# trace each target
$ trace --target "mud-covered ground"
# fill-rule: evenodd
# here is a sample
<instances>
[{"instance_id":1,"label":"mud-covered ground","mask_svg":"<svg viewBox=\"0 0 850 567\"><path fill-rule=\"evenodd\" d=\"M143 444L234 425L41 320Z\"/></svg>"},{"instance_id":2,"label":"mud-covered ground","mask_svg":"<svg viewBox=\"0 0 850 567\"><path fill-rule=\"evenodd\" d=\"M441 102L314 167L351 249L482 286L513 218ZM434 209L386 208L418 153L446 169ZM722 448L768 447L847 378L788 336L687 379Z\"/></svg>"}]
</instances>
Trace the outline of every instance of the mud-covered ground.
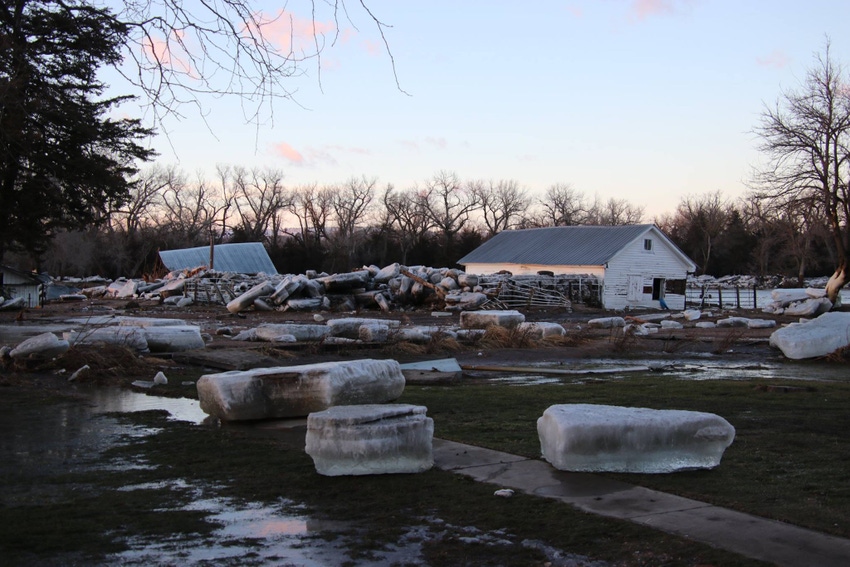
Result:
<instances>
[{"instance_id":1,"label":"mud-covered ground","mask_svg":"<svg viewBox=\"0 0 850 567\"><path fill-rule=\"evenodd\" d=\"M662 329L649 336L624 335L621 329L594 329L587 326L588 320L617 314L640 322L645 317L659 315L660 311L646 310L617 313L575 305L571 311L548 309L521 310L528 321L547 321L561 324L567 333L563 341L531 341L515 336L503 336L491 341L480 341L474 344L388 345L383 346L319 347L312 345L289 347L259 342L235 341L230 337L241 331L265 323L290 323L316 324L332 318L355 317L398 320L403 325L451 326L459 323L459 313L437 317L431 309L388 312L365 310L354 312L265 312L251 310L232 315L222 305L195 305L185 308L165 306L154 302L115 300L96 300L89 302L50 303L41 308L0 313L0 325L35 326L69 318L109 315L178 318L197 325L211 337L207 349L250 349L297 363L304 363L360 355L364 357L395 358L402 362L446 356L457 358L459 362L472 361L514 366L549 359L557 360L608 357L649 357L656 355L713 353L741 359L775 359L782 356L768 345L768 338L775 329L722 328L700 329L681 318L677 319L686 326L682 329ZM732 316L777 320L777 326L797 320L789 317L777 317L756 311L715 309L705 311L701 321L711 321Z\"/></svg>"}]
</instances>

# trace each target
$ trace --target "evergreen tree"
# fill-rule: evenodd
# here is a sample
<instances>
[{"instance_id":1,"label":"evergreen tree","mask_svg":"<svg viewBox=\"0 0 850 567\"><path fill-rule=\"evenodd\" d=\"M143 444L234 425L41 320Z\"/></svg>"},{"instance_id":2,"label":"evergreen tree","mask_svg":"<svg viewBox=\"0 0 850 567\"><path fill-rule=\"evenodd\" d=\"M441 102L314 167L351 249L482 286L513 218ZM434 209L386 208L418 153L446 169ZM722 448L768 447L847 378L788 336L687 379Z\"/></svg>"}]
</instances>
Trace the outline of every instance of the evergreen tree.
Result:
<instances>
[{"instance_id":1,"label":"evergreen tree","mask_svg":"<svg viewBox=\"0 0 850 567\"><path fill-rule=\"evenodd\" d=\"M149 159L153 152L139 144L150 132L136 120L111 118L108 113L127 97L101 98L105 87L97 78L98 68L120 62L120 50L126 42L127 27L115 19L108 10L77 0L7 0L0 7L0 262L6 250L21 249L38 255L57 228L75 229L94 225L104 218L109 205L120 203L128 197L128 176L133 173L135 159Z\"/></svg>"}]
</instances>

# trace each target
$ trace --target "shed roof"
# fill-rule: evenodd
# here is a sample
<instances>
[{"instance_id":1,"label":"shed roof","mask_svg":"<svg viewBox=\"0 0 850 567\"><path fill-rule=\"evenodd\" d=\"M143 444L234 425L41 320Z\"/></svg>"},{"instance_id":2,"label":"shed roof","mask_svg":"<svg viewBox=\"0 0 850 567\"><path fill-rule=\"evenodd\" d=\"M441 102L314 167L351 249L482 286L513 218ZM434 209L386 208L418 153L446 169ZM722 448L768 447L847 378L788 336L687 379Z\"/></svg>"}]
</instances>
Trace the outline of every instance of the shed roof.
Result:
<instances>
[{"instance_id":1,"label":"shed roof","mask_svg":"<svg viewBox=\"0 0 850 567\"><path fill-rule=\"evenodd\" d=\"M255 242L251 243L237 243L214 245L214 268L219 271L253 274L261 272L272 275L278 273L262 243ZM209 246L163 251L158 252L164 265L171 271L176 270L189 269L209 264Z\"/></svg>"},{"instance_id":2,"label":"shed roof","mask_svg":"<svg viewBox=\"0 0 850 567\"><path fill-rule=\"evenodd\" d=\"M498 263L595 266L603 265L630 243L655 227L651 223L640 225L608 226L568 226L504 231L498 234L459 260L458 263L463 265L477 263Z\"/></svg>"}]
</instances>

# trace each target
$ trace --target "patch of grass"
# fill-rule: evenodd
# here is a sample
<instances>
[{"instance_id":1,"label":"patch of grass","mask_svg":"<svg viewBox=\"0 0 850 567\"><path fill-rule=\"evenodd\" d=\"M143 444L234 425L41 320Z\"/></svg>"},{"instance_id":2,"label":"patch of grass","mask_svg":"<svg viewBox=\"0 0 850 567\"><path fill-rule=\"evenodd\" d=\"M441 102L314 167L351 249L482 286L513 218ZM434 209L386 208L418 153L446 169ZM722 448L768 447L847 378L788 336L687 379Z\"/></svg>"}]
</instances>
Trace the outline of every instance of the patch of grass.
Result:
<instances>
[{"instance_id":1,"label":"patch of grass","mask_svg":"<svg viewBox=\"0 0 850 567\"><path fill-rule=\"evenodd\" d=\"M490 325L486 330L479 342L480 346L486 348L534 348L539 346L539 341L535 338L534 333L528 330L517 328L510 329L496 325Z\"/></svg>"},{"instance_id":2,"label":"patch of grass","mask_svg":"<svg viewBox=\"0 0 850 567\"><path fill-rule=\"evenodd\" d=\"M799 388L800 382L776 380L768 384L742 381L688 381L649 376L607 382L519 387L482 384L457 387L407 387L401 401L426 406L435 423L435 436L535 458L541 456L535 421L549 405L564 403L590 403L712 412L725 417L736 429L736 437L717 469L661 475L609 475L620 480L850 538L850 438L845 434L850 428L850 383L818 383L815 389Z\"/></svg>"}]
</instances>

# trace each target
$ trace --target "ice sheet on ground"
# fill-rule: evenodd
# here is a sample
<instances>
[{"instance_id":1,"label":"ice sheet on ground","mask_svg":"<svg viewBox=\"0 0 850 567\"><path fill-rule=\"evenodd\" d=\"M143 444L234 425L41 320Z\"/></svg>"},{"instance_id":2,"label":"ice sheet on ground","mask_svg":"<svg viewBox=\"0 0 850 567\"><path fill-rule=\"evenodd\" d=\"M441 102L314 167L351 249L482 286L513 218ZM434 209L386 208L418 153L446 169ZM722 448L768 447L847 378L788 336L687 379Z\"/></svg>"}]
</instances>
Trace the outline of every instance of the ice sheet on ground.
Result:
<instances>
[{"instance_id":1,"label":"ice sheet on ground","mask_svg":"<svg viewBox=\"0 0 850 567\"><path fill-rule=\"evenodd\" d=\"M724 418L710 413L679 410L660 410L589 404L563 404L550 406L538 420L537 425L543 457L559 470L592 472L665 473L695 469L709 469L718 466L724 451L734 441L735 429Z\"/></svg>"},{"instance_id":2,"label":"ice sheet on ground","mask_svg":"<svg viewBox=\"0 0 850 567\"><path fill-rule=\"evenodd\" d=\"M425 415L427 410L424 406L404 404L365 404L357 405L336 406L323 411L311 413L308 417L305 451L312 457L318 473L327 476L409 473L424 472L433 466L432 440L433 436L433 420Z\"/></svg>"}]
</instances>

